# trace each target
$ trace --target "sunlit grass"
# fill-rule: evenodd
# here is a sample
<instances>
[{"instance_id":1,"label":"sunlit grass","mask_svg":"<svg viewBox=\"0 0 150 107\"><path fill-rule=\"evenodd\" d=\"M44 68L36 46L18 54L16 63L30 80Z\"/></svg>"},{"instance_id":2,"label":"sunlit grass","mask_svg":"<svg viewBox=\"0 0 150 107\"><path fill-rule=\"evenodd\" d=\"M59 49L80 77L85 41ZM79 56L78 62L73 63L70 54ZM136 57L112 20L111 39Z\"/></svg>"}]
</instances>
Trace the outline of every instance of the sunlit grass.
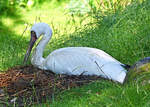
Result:
<instances>
[{"instance_id":1,"label":"sunlit grass","mask_svg":"<svg viewBox=\"0 0 150 107\"><path fill-rule=\"evenodd\" d=\"M14 22L13 23L13 19L9 18L2 18L1 20L5 26L12 26Z\"/></svg>"},{"instance_id":2,"label":"sunlit grass","mask_svg":"<svg viewBox=\"0 0 150 107\"><path fill-rule=\"evenodd\" d=\"M34 7L31 9L26 10L26 11L21 9L17 11L17 15L15 16L3 16L1 17L2 21L2 28L3 30L1 34L1 46L0 46L3 51L0 51L1 57L0 70L5 70L15 65L22 65L23 56L24 56L27 46L27 42L29 41L30 37L30 29L33 24L39 22L43 22L47 23L52 27L53 31L53 36L50 44L46 50L45 48L45 55L49 54L51 51L61 47L68 46L63 43L71 38L70 34L76 32L77 28L84 28L84 25L88 23L90 19L88 18L87 18L81 22L79 17L73 17L69 14L67 12L65 9L66 5L66 3L62 3L61 5L57 6L53 6L51 2L45 2L45 3L37 8L38 7ZM23 13L24 14L19 14L19 12ZM74 46L74 44L69 45L72 46ZM3 47L4 47L3 45L6 45L4 49ZM11 45L11 49L10 47Z\"/></svg>"},{"instance_id":3,"label":"sunlit grass","mask_svg":"<svg viewBox=\"0 0 150 107\"><path fill-rule=\"evenodd\" d=\"M0 49L1 47L0 55L1 57L0 62L0 70L4 70L9 68L15 65L22 64L23 58L24 55L27 47L27 42L29 41L30 37L30 29L32 25L33 24L37 22L43 22L47 23L52 27L53 31L53 41L55 37L55 39L59 39L61 35L63 35L65 31L66 35L74 32L74 27L72 22L70 20L70 24L68 21L70 16L65 14L64 6L63 4L59 7L54 9L53 11L51 7L48 7L52 5L48 3L47 8L41 6L39 9L35 8L31 9L33 10L27 11L22 10L24 14L21 15L21 17L17 17L15 18L3 16L1 17L2 23L2 33L0 34L1 38L0 41L1 44ZM53 50L56 49L55 47Z\"/></svg>"}]
</instances>

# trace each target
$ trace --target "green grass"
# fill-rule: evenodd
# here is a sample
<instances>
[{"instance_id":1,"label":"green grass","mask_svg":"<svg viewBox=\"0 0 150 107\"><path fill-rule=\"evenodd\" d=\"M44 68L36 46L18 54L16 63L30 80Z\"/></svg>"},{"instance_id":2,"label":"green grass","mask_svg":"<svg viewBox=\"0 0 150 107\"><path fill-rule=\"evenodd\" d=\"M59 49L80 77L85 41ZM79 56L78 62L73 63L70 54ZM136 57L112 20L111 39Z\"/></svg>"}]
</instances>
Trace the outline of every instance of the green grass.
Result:
<instances>
[{"instance_id":1,"label":"green grass","mask_svg":"<svg viewBox=\"0 0 150 107\"><path fill-rule=\"evenodd\" d=\"M73 89L69 91L65 91L64 93L59 95L57 100L56 98L52 104L49 105L56 107L84 107L82 106L89 107L96 107L100 106L114 107L130 107L141 106L145 105L149 103L149 91L141 87L138 87L139 89L137 92L137 86L132 84L133 85L123 86L117 85L109 82L101 81L100 82L96 82L92 83L87 86L84 86L80 88Z\"/></svg>"},{"instance_id":2,"label":"green grass","mask_svg":"<svg viewBox=\"0 0 150 107\"><path fill-rule=\"evenodd\" d=\"M48 2L44 2L42 5L26 10L19 10L12 16L8 14L0 16L1 21L0 22L0 71L3 71L7 69L18 65L22 65L23 58L27 48L30 36L30 28L32 23L41 21L47 23L52 27L53 31L53 35L52 39L48 45L45 50L44 56L46 56L51 52L56 49L64 47L75 46L86 46L101 49L108 53L118 60L123 63L132 65L137 61L145 57L150 56L150 7L150 1L146 0L139 0L142 2L137 2L130 2L126 7L122 8L114 8L107 6L111 9L100 11L96 16L97 18L89 16L76 17L72 17L62 8L66 8L66 1L60 5ZM132 72L129 76L129 80L123 85L118 84L108 81L99 81L93 82L88 85L64 91L59 93L54 97L52 101L38 105L34 105L34 107L48 107L48 105L55 107L96 107L100 106L105 107L149 107L150 105L149 101L150 97L150 87L149 83L137 82L137 81L144 81L144 78L149 79L149 74L141 74L139 78L132 77ZM27 25L28 25L26 32L22 35L23 32Z\"/></svg>"}]
</instances>

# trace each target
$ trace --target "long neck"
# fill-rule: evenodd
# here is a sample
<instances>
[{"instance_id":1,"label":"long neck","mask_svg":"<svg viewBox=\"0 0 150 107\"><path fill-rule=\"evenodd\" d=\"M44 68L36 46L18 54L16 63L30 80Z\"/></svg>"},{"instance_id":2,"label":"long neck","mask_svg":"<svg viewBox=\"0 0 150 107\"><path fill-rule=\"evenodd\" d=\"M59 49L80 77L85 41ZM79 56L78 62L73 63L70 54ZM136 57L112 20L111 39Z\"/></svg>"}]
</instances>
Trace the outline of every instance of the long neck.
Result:
<instances>
[{"instance_id":1,"label":"long neck","mask_svg":"<svg viewBox=\"0 0 150 107\"><path fill-rule=\"evenodd\" d=\"M50 36L47 36L46 34L44 35L43 36L41 40L37 46L32 56L31 63L39 68L45 69L43 67L43 64L45 60L43 57L43 54L45 46L46 46L50 39Z\"/></svg>"}]
</instances>

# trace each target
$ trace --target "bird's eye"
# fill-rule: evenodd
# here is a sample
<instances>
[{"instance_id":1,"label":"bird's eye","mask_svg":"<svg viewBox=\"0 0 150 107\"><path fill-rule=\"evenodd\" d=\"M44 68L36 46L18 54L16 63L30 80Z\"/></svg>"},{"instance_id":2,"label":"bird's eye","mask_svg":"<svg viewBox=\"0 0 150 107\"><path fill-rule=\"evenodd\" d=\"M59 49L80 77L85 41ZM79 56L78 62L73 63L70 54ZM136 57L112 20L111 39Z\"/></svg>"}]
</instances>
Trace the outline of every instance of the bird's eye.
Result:
<instances>
[{"instance_id":1,"label":"bird's eye","mask_svg":"<svg viewBox=\"0 0 150 107\"><path fill-rule=\"evenodd\" d=\"M31 31L31 34L37 35L36 34L34 31Z\"/></svg>"},{"instance_id":2,"label":"bird's eye","mask_svg":"<svg viewBox=\"0 0 150 107\"><path fill-rule=\"evenodd\" d=\"M36 40L37 38L36 33L33 31L31 31L31 36L35 38Z\"/></svg>"}]
</instances>

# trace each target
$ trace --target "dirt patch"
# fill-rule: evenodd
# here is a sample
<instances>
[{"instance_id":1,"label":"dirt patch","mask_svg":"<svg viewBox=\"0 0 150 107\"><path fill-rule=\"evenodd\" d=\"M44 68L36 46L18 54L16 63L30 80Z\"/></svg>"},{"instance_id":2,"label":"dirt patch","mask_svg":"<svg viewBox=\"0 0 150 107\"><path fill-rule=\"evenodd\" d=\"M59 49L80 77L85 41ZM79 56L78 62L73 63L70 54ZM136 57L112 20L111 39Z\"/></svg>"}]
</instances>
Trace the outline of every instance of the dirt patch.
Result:
<instances>
[{"instance_id":1,"label":"dirt patch","mask_svg":"<svg viewBox=\"0 0 150 107\"><path fill-rule=\"evenodd\" d=\"M32 103L36 103L45 102L47 98L50 98L51 100L52 95L56 94L62 90L71 89L69 88L81 86L95 80L101 79L100 77L96 76L84 76L82 75L76 76L60 75L56 74L52 73L54 72L41 70L32 66L33 65L29 65L27 66L17 67L10 69L4 73L2 74L0 74L0 107L8 107L8 106L13 104L18 106L21 107L25 106L26 103L28 106L34 104Z\"/></svg>"}]
</instances>

